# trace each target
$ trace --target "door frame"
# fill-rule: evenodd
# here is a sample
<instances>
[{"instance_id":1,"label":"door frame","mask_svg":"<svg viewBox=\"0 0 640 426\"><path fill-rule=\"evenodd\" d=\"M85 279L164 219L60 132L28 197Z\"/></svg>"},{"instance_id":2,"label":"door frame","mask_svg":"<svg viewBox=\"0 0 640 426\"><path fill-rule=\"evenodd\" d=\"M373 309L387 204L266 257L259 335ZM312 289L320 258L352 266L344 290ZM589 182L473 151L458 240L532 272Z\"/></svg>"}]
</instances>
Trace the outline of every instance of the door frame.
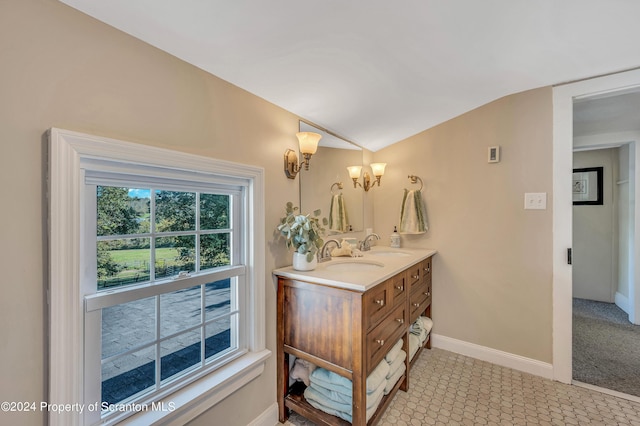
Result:
<instances>
[{"instance_id":1,"label":"door frame","mask_svg":"<svg viewBox=\"0 0 640 426\"><path fill-rule=\"evenodd\" d=\"M571 184L573 157L573 100L608 93L621 92L640 87L640 69L634 70L556 86L553 89L553 242L553 288L552 292L553 302L553 376L555 380L565 383L571 383L572 379L572 268L567 262L567 250L572 246L572 201ZM634 312L640 312L640 291L633 291L634 285L630 285L629 303L634 303ZM640 250L634 250L633 263L640 266ZM640 268L634 268L633 282L640 283ZM640 173L635 173L636 193L640 187ZM640 223L640 208L635 208L635 223ZM636 229L634 239L638 248L640 229ZM638 154L636 149L636 161Z\"/></svg>"}]
</instances>

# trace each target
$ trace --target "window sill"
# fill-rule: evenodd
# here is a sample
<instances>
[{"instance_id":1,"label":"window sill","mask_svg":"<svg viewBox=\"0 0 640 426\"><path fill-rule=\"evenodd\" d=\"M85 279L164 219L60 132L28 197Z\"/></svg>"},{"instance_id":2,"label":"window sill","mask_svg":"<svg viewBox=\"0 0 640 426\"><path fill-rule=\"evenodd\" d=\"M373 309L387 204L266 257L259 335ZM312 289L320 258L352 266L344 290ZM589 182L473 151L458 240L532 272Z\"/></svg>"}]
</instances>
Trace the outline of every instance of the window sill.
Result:
<instances>
[{"instance_id":1,"label":"window sill","mask_svg":"<svg viewBox=\"0 0 640 426\"><path fill-rule=\"evenodd\" d=\"M148 405L148 411L142 411L121 421L118 425L182 425L193 419L248 383L262 374L266 360L270 357L271 351L265 349L258 352L250 352L220 369L175 392L159 401L154 406Z\"/></svg>"}]
</instances>

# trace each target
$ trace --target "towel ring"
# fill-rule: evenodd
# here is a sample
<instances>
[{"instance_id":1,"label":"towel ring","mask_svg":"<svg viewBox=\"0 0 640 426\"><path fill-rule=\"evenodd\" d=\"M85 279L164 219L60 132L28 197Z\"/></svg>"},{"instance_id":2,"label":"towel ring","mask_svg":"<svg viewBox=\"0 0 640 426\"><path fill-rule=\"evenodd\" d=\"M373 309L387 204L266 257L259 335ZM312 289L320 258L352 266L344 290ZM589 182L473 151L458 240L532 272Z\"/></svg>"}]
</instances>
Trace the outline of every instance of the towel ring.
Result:
<instances>
[{"instance_id":1,"label":"towel ring","mask_svg":"<svg viewBox=\"0 0 640 426\"><path fill-rule=\"evenodd\" d=\"M334 183L333 183L330 189L331 194L334 195L335 195L333 191L334 187L337 186L339 190L343 189L343 185L342 182L336 182Z\"/></svg>"},{"instance_id":2,"label":"towel ring","mask_svg":"<svg viewBox=\"0 0 640 426\"><path fill-rule=\"evenodd\" d=\"M421 186L419 190L422 190L424 185L422 180L419 176L415 175L408 175L408 177L410 180L412 184L416 184L418 180L419 181Z\"/></svg>"}]
</instances>

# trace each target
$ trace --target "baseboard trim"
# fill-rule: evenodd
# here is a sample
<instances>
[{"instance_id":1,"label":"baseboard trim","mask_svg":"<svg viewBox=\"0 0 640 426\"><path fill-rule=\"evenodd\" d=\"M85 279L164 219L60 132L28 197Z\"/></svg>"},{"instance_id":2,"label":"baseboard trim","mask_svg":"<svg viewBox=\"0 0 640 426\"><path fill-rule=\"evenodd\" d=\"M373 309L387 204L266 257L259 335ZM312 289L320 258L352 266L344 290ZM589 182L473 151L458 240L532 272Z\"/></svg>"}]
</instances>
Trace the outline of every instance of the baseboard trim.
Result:
<instances>
[{"instance_id":1,"label":"baseboard trim","mask_svg":"<svg viewBox=\"0 0 640 426\"><path fill-rule=\"evenodd\" d=\"M268 407L265 411L252 421L248 426L273 426L279 424L278 415L278 407L277 403L273 403L272 405Z\"/></svg>"},{"instance_id":2,"label":"baseboard trim","mask_svg":"<svg viewBox=\"0 0 640 426\"><path fill-rule=\"evenodd\" d=\"M629 301L628 297L618 292L616 292L614 297L614 301L615 305L622 309L625 313L629 314Z\"/></svg>"},{"instance_id":3,"label":"baseboard trim","mask_svg":"<svg viewBox=\"0 0 640 426\"><path fill-rule=\"evenodd\" d=\"M432 334L432 345L433 347L449 351L498 365L518 370L527 373L553 380L553 365L551 364L514 354L471 343L440 335Z\"/></svg>"}]
</instances>

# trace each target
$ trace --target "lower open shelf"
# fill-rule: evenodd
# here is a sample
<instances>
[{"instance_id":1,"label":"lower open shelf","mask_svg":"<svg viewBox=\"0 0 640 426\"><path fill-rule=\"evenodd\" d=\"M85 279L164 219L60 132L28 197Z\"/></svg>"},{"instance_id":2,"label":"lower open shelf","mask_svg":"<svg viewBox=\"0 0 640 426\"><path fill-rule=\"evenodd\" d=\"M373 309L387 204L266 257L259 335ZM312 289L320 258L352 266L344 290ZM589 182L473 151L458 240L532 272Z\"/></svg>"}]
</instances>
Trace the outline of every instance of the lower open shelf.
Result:
<instances>
[{"instance_id":1,"label":"lower open shelf","mask_svg":"<svg viewBox=\"0 0 640 426\"><path fill-rule=\"evenodd\" d=\"M287 408L320 425L335 426L351 425L351 423L336 416L326 413L321 410L317 409L307 402L304 396L304 391L307 387L301 382L297 382L289 388L289 393L284 400ZM395 394L406 379L406 373L397 382L391 391L383 397L376 411L366 425L371 426L376 424L392 400Z\"/></svg>"}]
</instances>

